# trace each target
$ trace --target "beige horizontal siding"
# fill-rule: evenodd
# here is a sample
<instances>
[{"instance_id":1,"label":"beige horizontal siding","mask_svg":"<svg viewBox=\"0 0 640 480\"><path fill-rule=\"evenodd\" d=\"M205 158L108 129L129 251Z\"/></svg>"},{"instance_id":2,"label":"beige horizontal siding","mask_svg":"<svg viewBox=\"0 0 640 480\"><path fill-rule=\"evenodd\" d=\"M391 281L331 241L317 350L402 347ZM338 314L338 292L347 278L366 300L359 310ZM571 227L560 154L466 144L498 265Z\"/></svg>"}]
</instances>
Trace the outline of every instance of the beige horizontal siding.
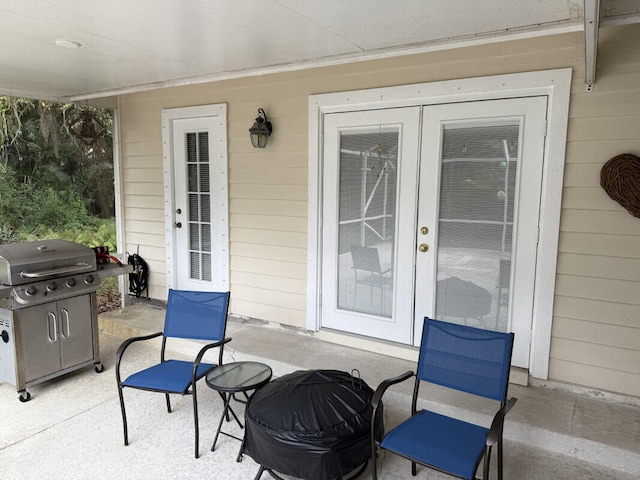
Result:
<instances>
[{"instance_id":1,"label":"beige horizontal siding","mask_svg":"<svg viewBox=\"0 0 640 480\"><path fill-rule=\"evenodd\" d=\"M562 213L562 217L561 224L563 232L584 233L591 233L600 234L604 232L617 235L632 235L636 236L640 235L640 221L634 221L626 211L621 207L617 206L615 211L596 209L589 210L565 208ZM614 205L619 205L612 201L610 201Z\"/></svg>"},{"instance_id":2,"label":"beige horizontal siding","mask_svg":"<svg viewBox=\"0 0 640 480\"><path fill-rule=\"evenodd\" d=\"M637 151L638 147L638 140L632 138L628 139L604 140L595 141L587 140L567 144L566 159L567 165L579 163L580 164L594 163L602 166L606 160L620 153Z\"/></svg>"},{"instance_id":3,"label":"beige horizontal siding","mask_svg":"<svg viewBox=\"0 0 640 480\"><path fill-rule=\"evenodd\" d=\"M640 258L640 250L638 247L639 238L634 235L620 235L604 233L592 233L585 235L581 233L567 232L563 232L560 239L559 246L559 251L563 253L576 253L590 255L596 255L631 258Z\"/></svg>"},{"instance_id":4,"label":"beige horizontal siding","mask_svg":"<svg viewBox=\"0 0 640 480\"><path fill-rule=\"evenodd\" d=\"M605 324L637 327L638 318L640 318L640 302L636 304L615 303L602 301L594 299L562 296L557 296L554 305L554 320L558 318L569 318Z\"/></svg>"},{"instance_id":5,"label":"beige horizontal siding","mask_svg":"<svg viewBox=\"0 0 640 480\"><path fill-rule=\"evenodd\" d=\"M640 283L621 280L614 280L602 278L594 278L571 275L558 274L556 284L556 296L566 296L580 298L589 298L614 303L637 304L639 299Z\"/></svg>"},{"instance_id":6,"label":"beige horizontal siding","mask_svg":"<svg viewBox=\"0 0 640 480\"><path fill-rule=\"evenodd\" d=\"M278 260L256 258L236 256L232 256L231 261L231 271L233 271L278 276L285 276L288 278L306 280L307 271L306 264L289 262L285 262Z\"/></svg>"},{"instance_id":7,"label":"beige horizontal siding","mask_svg":"<svg viewBox=\"0 0 640 480\"><path fill-rule=\"evenodd\" d=\"M306 245L307 237L306 233L297 232L244 228L232 228L230 234L230 241L233 243L237 242L253 244L258 243L265 245L272 245L298 248L306 250Z\"/></svg>"},{"instance_id":8,"label":"beige horizontal siding","mask_svg":"<svg viewBox=\"0 0 640 480\"><path fill-rule=\"evenodd\" d=\"M636 396L640 396L640 375L611 369L594 366L589 363L581 363L568 361L554 358L554 362L550 365L549 378L560 379L565 382L571 383L583 386L590 386L598 389L615 392L619 392L627 395Z\"/></svg>"},{"instance_id":9,"label":"beige horizontal siding","mask_svg":"<svg viewBox=\"0 0 640 480\"><path fill-rule=\"evenodd\" d=\"M121 148L126 249L133 252L137 246L152 267L151 295L160 299L166 296L161 112L165 108L221 103L227 103L230 231L231 311L236 314L303 327L306 321L306 266L308 186L308 128L307 109L309 95L443 80L571 67L573 74L559 245L558 269L549 378L640 396L640 375L638 333L640 325L640 220L631 216L599 187L599 171L608 159L620 153L640 153L640 58L636 47L640 39L640 25L601 29L596 84L593 92L584 91L584 41L580 33L551 36L327 67L130 94L121 97ZM252 149L247 132L260 107L265 109L275 128L266 150Z\"/></svg>"},{"instance_id":10,"label":"beige horizontal siding","mask_svg":"<svg viewBox=\"0 0 640 480\"><path fill-rule=\"evenodd\" d=\"M638 366L640 366L640 352L636 349L628 349L617 347L611 347L607 345L586 342L582 340L578 341L555 337L552 343L552 357L560 360L573 362L605 369L622 373L634 374Z\"/></svg>"},{"instance_id":11,"label":"beige horizontal siding","mask_svg":"<svg viewBox=\"0 0 640 480\"><path fill-rule=\"evenodd\" d=\"M306 289L306 279L297 279L266 274L261 274L253 272L234 271L231 276L231 282L265 290L269 290L273 292L285 292L300 295L305 295Z\"/></svg>"},{"instance_id":12,"label":"beige horizontal siding","mask_svg":"<svg viewBox=\"0 0 640 480\"><path fill-rule=\"evenodd\" d=\"M640 222L609 197L600 186L600 170L609 159L621 153L640 153L640 59L634 46L640 39L640 29L636 26L601 30L596 84L593 92L586 92L583 85L574 84L571 101L559 247L558 270L554 311L550 365L550 378L632 395L640 395L640 234Z\"/></svg>"},{"instance_id":13,"label":"beige horizontal siding","mask_svg":"<svg viewBox=\"0 0 640 480\"><path fill-rule=\"evenodd\" d=\"M231 216L230 223L230 227L265 229L281 231L302 232L307 232L307 218L285 216L281 217L277 216L275 213L271 215L265 215L243 214L237 213Z\"/></svg>"},{"instance_id":14,"label":"beige horizontal siding","mask_svg":"<svg viewBox=\"0 0 640 480\"><path fill-rule=\"evenodd\" d=\"M614 325L597 321L588 321L565 318L560 316L556 318L554 334L557 339L594 345L600 348L606 349L608 347L625 352L629 352L635 361L635 367L639 366L638 361L640 358L637 354L637 346L640 345L640 329L627 326ZM613 368L635 371L634 364L634 360L623 365L614 365ZM602 361L596 357L595 362ZM574 354L574 359L578 358Z\"/></svg>"},{"instance_id":15,"label":"beige horizontal siding","mask_svg":"<svg viewBox=\"0 0 640 480\"><path fill-rule=\"evenodd\" d=\"M237 298L235 288L231 294L231 302L233 313L252 318L258 318L263 320L297 327L304 328L306 319L306 312L303 310L296 310L289 307L283 307L258 303L251 301L247 301L241 298Z\"/></svg>"}]
</instances>

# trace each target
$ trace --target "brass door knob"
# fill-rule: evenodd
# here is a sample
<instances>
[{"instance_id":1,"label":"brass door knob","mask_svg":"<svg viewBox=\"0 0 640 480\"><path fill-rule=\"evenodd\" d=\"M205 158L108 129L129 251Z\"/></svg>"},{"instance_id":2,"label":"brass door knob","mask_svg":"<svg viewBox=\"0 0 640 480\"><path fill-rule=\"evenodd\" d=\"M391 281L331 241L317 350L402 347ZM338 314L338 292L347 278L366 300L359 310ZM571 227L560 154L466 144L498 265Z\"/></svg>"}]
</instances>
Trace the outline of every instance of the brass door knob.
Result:
<instances>
[{"instance_id":1,"label":"brass door knob","mask_svg":"<svg viewBox=\"0 0 640 480\"><path fill-rule=\"evenodd\" d=\"M422 252L427 252L428 250L428 245L424 243L419 245L419 251Z\"/></svg>"}]
</instances>

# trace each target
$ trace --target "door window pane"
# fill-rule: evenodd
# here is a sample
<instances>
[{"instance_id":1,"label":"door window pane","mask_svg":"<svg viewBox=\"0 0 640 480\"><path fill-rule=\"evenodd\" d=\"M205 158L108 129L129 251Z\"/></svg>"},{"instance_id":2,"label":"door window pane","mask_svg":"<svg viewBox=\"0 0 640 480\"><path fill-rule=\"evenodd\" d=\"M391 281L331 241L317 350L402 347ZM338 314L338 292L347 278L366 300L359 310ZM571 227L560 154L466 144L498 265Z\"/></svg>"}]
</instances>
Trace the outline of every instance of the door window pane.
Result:
<instances>
[{"instance_id":1,"label":"door window pane","mask_svg":"<svg viewBox=\"0 0 640 480\"><path fill-rule=\"evenodd\" d=\"M191 132L186 134L187 156L187 183L189 203L187 215L188 220L190 269L189 275L191 279L204 280L210 281L212 268L211 261L211 250L210 195L210 183L209 154L208 150L209 146L208 132Z\"/></svg>"},{"instance_id":2,"label":"door window pane","mask_svg":"<svg viewBox=\"0 0 640 480\"><path fill-rule=\"evenodd\" d=\"M338 309L346 310L390 318L393 310L394 253L396 234L396 207L398 165L397 161L399 134L398 129L387 129L372 132L342 133L340 139L339 174L339 234L338 267Z\"/></svg>"},{"instance_id":3,"label":"door window pane","mask_svg":"<svg viewBox=\"0 0 640 480\"><path fill-rule=\"evenodd\" d=\"M441 165L436 298L436 319L506 331L508 324L510 273L518 164L519 123L513 122L507 124L448 126L444 128Z\"/></svg>"}]
</instances>

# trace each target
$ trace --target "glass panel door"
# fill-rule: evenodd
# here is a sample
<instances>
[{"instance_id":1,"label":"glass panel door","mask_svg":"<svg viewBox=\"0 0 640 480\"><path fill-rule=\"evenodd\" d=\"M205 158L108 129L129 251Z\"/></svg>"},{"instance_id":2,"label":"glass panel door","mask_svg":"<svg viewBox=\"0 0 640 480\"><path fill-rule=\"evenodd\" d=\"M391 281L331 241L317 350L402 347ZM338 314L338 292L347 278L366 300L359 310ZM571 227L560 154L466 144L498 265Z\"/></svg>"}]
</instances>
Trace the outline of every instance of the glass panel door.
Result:
<instances>
[{"instance_id":1,"label":"glass panel door","mask_svg":"<svg viewBox=\"0 0 640 480\"><path fill-rule=\"evenodd\" d=\"M398 109L325 115L323 237L322 327L410 343L412 336L412 245L415 226L415 205L419 107Z\"/></svg>"},{"instance_id":2,"label":"glass panel door","mask_svg":"<svg viewBox=\"0 0 640 480\"><path fill-rule=\"evenodd\" d=\"M423 114L423 131L419 196L416 271L415 342L419 342L423 318L427 316L451 322L515 333L513 366L528 368L532 318L542 171L544 155L546 96L503 100L483 101L425 107Z\"/></svg>"},{"instance_id":3,"label":"glass panel door","mask_svg":"<svg viewBox=\"0 0 640 480\"><path fill-rule=\"evenodd\" d=\"M173 174L173 183L175 203L172 225L175 236L175 282L170 287L188 290L211 290L226 291L228 287L228 229L227 225L226 164L221 138L225 136L224 123L213 116L173 120L172 148L174 157ZM169 271L169 276L173 277L173 272Z\"/></svg>"}]
</instances>

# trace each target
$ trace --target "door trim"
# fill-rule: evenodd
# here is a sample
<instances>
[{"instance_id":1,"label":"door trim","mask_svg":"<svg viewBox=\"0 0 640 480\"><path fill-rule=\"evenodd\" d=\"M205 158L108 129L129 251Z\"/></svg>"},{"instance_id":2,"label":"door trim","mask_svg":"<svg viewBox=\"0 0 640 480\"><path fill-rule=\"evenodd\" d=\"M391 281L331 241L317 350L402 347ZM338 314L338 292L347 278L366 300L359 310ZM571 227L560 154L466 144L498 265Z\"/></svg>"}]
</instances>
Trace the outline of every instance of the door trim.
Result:
<instances>
[{"instance_id":1,"label":"door trim","mask_svg":"<svg viewBox=\"0 0 640 480\"><path fill-rule=\"evenodd\" d=\"M164 179L164 203L166 250L167 259L166 264L167 289L174 288L178 281L175 265L176 259L176 246L175 229L173 225L175 221L175 188L173 146L173 122L178 120L207 117L217 117L225 128L225 134L215 140L220 142L219 147L223 153L224 158L220 159L216 166L216 172L224 177L224 189L219 193L225 197L224 207L216 215L217 221L224 225L224 245L219 244L221 240L214 243L222 246L228 257L228 201L227 172L227 144L226 123L227 103L219 104L163 109L162 114L163 163ZM226 269L222 273L224 278L218 281L229 286L229 262L225 261Z\"/></svg>"},{"instance_id":2,"label":"door trim","mask_svg":"<svg viewBox=\"0 0 640 480\"><path fill-rule=\"evenodd\" d=\"M446 81L366 90L314 95L310 96L308 108L309 120L308 182L309 194L308 221L307 328L314 331L319 330L321 301L322 207L322 145L323 117L324 113L409 106L429 105L480 100L546 95L549 99L547 133L541 194L539 244L536 273L529 374L536 378L546 379L548 375L561 205L569 104L572 72L570 68Z\"/></svg>"}]
</instances>

